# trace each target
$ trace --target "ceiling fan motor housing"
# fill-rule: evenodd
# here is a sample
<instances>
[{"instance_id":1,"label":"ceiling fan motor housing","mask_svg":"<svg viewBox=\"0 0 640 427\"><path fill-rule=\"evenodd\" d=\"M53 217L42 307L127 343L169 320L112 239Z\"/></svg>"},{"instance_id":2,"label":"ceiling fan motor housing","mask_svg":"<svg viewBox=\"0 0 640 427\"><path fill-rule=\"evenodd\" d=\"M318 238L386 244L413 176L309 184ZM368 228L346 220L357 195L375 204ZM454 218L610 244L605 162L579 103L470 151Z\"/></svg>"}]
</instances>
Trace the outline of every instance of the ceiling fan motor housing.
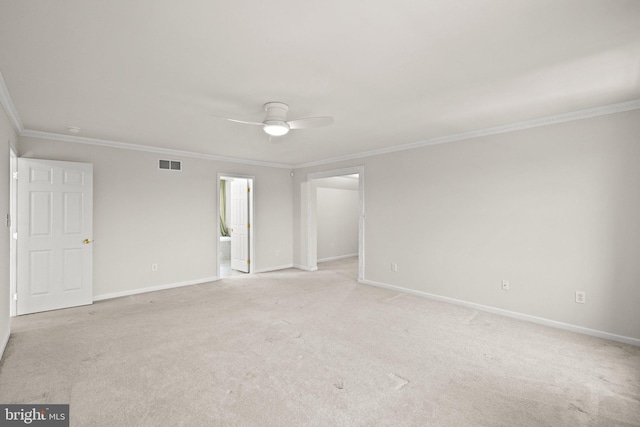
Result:
<instances>
[{"instance_id":1,"label":"ceiling fan motor housing","mask_svg":"<svg viewBox=\"0 0 640 427\"><path fill-rule=\"evenodd\" d=\"M266 112L266 117L264 123L277 121L282 122L286 122L287 117L287 113L289 109L288 105L280 102L270 102L263 105Z\"/></svg>"},{"instance_id":2,"label":"ceiling fan motor housing","mask_svg":"<svg viewBox=\"0 0 640 427\"><path fill-rule=\"evenodd\" d=\"M286 116L289 108L286 104L278 102L270 102L263 105L266 112L266 117L263 123L264 125L263 130L271 136L282 136L289 132L290 127L286 120Z\"/></svg>"}]
</instances>

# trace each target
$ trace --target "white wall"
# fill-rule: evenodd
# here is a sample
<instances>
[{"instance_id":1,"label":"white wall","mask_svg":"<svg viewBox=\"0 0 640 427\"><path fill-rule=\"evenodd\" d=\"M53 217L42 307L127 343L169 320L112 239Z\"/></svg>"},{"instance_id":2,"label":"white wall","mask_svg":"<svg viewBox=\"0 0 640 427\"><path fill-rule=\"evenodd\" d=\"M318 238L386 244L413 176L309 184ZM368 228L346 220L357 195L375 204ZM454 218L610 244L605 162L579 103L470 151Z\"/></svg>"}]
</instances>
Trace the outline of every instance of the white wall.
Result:
<instances>
[{"instance_id":1,"label":"white wall","mask_svg":"<svg viewBox=\"0 0 640 427\"><path fill-rule=\"evenodd\" d=\"M19 146L19 155L25 157L94 163L94 295L100 298L157 286L210 280L217 276L216 267L217 254L216 189L218 173L254 175L254 216L255 248L254 260L257 271L292 265L291 196L291 179L289 170L215 161L193 158L181 158L183 170L179 172L160 171L157 167L157 160L168 156L152 153L32 138L21 138ZM158 263L158 271L151 272L151 263Z\"/></svg>"},{"instance_id":2,"label":"white wall","mask_svg":"<svg viewBox=\"0 0 640 427\"><path fill-rule=\"evenodd\" d=\"M316 191L317 203L317 257L319 262L328 259L349 255L358 255L358 239L359 199L357 190L334 188L317 187Z\"/></svg>"},{"instance_id":3,"label":"white wall","mask_svg":"<svg viewBox=\"0 0 640 427\"><path fill-rule=\"evenodd\" d=\"M9 147L14 146L17 140L17 136L12 126L4 109L0 105L0 214L2 223L0 223L0 356L1 356L9 337L10 331L10 294L9 261L10 233L8 228L5 223L6 215L10 213L10 184L9 175L10 171L9 154Z\"/></svg>"},{"instance_id":4,"label":"white wall","mask_svg":"<svg viewBox=\"0 0 640 427\"><path fill-rule=\"evenodd\" d=\"M640 261L640 110L626 112L343 162L297 170L294 183L294 263L304 265L306 261L305 197L301 197L306 173L364 164L365 175L365 280L510 311L640 340ZM587 291L587 304L575 304L575 290ZM502 291L499 284L504 279L511 281L511 291ZM398 272L391 272L390 262L398 263ZM402 224L389 234L389 224Z\"/></svg>"}]
</instances>

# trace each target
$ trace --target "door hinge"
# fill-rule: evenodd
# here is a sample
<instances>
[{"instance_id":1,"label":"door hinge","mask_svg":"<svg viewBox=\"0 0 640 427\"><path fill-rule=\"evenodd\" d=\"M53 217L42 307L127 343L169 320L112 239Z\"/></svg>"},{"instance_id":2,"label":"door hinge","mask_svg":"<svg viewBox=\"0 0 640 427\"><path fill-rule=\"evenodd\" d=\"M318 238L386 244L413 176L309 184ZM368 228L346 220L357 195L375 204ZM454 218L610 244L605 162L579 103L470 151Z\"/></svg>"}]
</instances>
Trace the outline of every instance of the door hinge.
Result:
<instances>
[{"instance_id":1,"label":"door hinge","mask_svg":"<svg viewBox=\"0 0 640 427\"><path fill-rule=\"evenodd\" d=\"M13 179L17 180L18 178L18 172L13 172Z\"/></svg>"},{"instance_id":2,"label":"door hinge","mask_svg":"<svg viewBox=\"0 0 640 427\"><path fill-rule=\"evenodd\" d=\"M10 214L7 214L6 217L6 226L10 228L11 226L11 218Z\"/></svg>"},{"instance_id":3,"label":"door hinge","mask_svg":"<svg viewBox=\"0 0 640 427\"><path fill-rule=\"evenodd\" d=\"M249 224L248 223L247 228L250 228L251 226L251 224Z\"/></svg>"},{"instance_id":4,"label":"door hinge","mask_svg":"<svg viewBox=\"0 0 640 427\"><path fill-rule=\"evenodd\" d=\"M247 188L247 192L250 192L252 190L249 188Z\"/></svg>"},{"instance_id":5,"label":"door hinge","mask_svg":"<svg viewBox=\"0 0 640 427\"><path fill-rule=\"evenodd\" d=\"M13 300L16 301L18 300L18 293L14 293L13 296Z\"/></svg>"},{"instance_id":6,"label":"door hinge","mask_svg":"<svg viewBox=\"0 0 640 427\"><path fill-rule=\"evenodd\" d=\"M251 262L251 261L249 258L247 261L247 264L250 264Z\"/></svg>"}]
</instances>

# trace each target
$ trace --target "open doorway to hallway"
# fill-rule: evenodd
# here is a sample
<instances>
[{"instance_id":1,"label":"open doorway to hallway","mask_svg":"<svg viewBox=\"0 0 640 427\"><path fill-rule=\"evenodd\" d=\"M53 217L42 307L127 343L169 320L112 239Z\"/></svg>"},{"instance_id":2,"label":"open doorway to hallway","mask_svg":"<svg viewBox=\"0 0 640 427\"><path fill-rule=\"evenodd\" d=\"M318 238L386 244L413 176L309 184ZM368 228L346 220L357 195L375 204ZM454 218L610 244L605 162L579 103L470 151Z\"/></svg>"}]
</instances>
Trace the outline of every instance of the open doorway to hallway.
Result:
<instances>
[{"instance_id":1,"label":"open doorway to hallway","mask_svg":"<svg viewBox=\"0 0 640 427\"><path fill-rule=\"evenodd\" d=\"M316 179L312 181L316 197L317 259L318 268L321 268L320 263L346 258L353 258L358 256L359 212L359 174L354 174Z\"/></svg>"},{"instance_id":2,"label":"open doorway to hallway","mask_svg":"<svg viewBox=\"0 0 640 427\"><path fill-rule=\"evenodd\" d=\"M252 272L253 236L253 191L254 183L253 177L234 175L226 175L218 174L218 208L217 220L219 225L218 230L218 277L225 278L241 275Z\"/></svg>"},{"instance_id":3,"label":"open doorway to hallway","mask_svg":"<svg viewBox=\"0 0 640 427\"><path fill-rule=\"evenodd\" d=\"M320 265L325 262L347 259L357 260L358 268L358 279L364 279L364 168L359 166L337 170L313 173L308 174L307 249L307 268L312 271L323 267Z\"/></svg>"}]
</instances>

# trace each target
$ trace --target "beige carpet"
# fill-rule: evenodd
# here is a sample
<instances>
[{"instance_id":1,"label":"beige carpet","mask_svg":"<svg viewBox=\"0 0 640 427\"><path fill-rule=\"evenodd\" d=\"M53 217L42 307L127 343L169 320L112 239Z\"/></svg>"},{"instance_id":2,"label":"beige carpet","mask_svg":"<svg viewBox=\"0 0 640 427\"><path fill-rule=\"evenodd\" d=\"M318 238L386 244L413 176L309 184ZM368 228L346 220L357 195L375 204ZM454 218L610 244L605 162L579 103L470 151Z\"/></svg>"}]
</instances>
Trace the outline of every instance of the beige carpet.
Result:
<instances>
[{"instance_id":1,"label":"beige carpet","mask_svg":"<svg viewBox=\"0 0 640 427\"><path fill-rule=\"evenodd\" d=\"M323 426L342 425L389 426L640 426L640 348L546 327L355 283L357 263L352 259L321 264L318 272L310 273L293 270L234 278L211 283L105 301L90 306L14 318L12 335L0 368L0 403L70 403L71 426L184 426L224 425Z\"/></svg>"}]
</instances>

